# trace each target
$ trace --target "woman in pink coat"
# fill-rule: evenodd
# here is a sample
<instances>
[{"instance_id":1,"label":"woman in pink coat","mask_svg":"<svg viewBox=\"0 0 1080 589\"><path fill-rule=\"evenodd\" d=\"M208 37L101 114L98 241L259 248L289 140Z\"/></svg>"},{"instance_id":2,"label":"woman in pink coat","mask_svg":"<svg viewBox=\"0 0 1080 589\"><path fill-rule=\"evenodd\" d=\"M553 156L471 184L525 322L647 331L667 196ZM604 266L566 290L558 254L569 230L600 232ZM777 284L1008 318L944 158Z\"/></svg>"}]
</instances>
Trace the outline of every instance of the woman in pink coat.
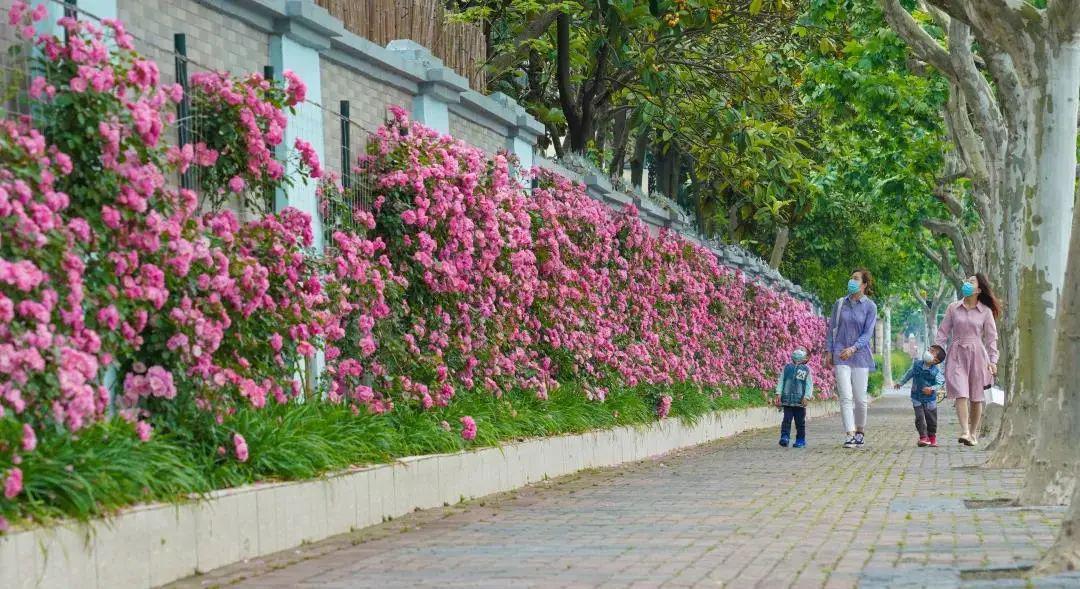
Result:
<instances>
[{"instance_id":1,"label":"woman in pink coat","mask_svg":"<svg viewBox=\"0 0 1080 589\"><path fill-rule=\"evenodd\" d=\"M977 433L986 399L985 390L991 386L997 373L998 350L997 345L998 335L995 321L1000 315L1000 305L993 293L985 276L980 273L967 279L962 286L961 292L963 299L953 303L948 307L934 342L947 350L945 380L949 398L954 399L958 417L963 432L959 438L960 443L969 446L977 445Z\"/></svg>"}]
</instances>

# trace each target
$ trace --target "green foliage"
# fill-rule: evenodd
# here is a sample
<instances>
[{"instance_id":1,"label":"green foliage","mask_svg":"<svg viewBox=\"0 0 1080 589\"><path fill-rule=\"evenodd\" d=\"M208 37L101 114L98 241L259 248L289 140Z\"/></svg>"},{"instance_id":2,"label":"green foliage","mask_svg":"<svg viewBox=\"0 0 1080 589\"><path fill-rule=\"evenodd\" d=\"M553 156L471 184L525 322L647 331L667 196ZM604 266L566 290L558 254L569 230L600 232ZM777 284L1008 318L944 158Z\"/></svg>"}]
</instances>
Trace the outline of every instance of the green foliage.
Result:
<instances>
[{"instance_id":1,"label":"green foliage","mask_svg":"<svg viewBox=\"0 0 1080 589\"><path fill-rule=\"evenodd\" d=\"M892 359L892 374L894 382L899 382L908 369L912 366L913 360L905 353L901 350L893 349L891 353Z\"/></svg>"},{"instance_id":2,"label":"green foliage","mask_svg":"<svg viewBox=\"0 0 1080 589\"><path fill-rule=\"evenodd\" d=\"M887 27L875 3L846 0L818 0L810 4L802 20L804 35L818 38L808 57L803 91L806 98L819 113L826 130L819 145L825 165L813 180L821 192L809 216L794 232L788 264L781 268L784 273L828 301L841 296L849 272L858 265L870 269L878 281L878 299L906 294L911 284L925 272L925 262L917 253L916 244L928 237L920 222L942 208L932 195L948 144L940 112L947 98L947 82L934 72L909 71L907 49Z\"/></svg>"},{"instance_id":3,"label":"green foliage","mask_svg":"<svg viewBox=\"0 0 1080 589\"><path fill-rule=\"evenodd\" d=\"M868 380L868 392L871 397L878 397L882 395L884 391L884 374L879 370L870 373Z\"/></svg>"},{"instance_id":4,"label":"green foliage","mask_svg":"<svg viewBox=\"0 0 1080 589\"><path fill-rule=\"evenodd\" d=\"M239 410L219 424L206 423L170 434L154 433L147 442L139 442L130 424L119 419L96 424L81 430L77 436L56 432L42 433L35 452L27 453L20 465L26 480L24 493L11 505L14 512L0 513L10 519L30 518L40 521L63 517L83 519L110 513L125 506L148 501L181 501L217 489L270 480L301 480L360 465L382 463L406 456L459 451L471 447L491 446L526 438L583 432L591 430L650 423L656 419L656 408L661 394L673 396L670 417L690 422L709 412L765 405L766 393L759 390L739 390L717 395L685 383L668 387L613 388L604 402L589 401L583 392L573 386L560 387L545 401L528 392L515 391L499 398L481 391L462 395L447 407L422 411L402 404L386 415L355 414L348 406L314 401ZM251 456L245 463L230 458L234 449L224 436L210 436L197 433L206 426L243 434ZM465 442L460 435L460 417L471 415L479 426L475 442ZM19 439L19 425L9 418L0 420L0 439ZM187 419L201 419L207 416L191 414ZM0 473L11 465L0 464Z\"/></svg>"}]
</instances>

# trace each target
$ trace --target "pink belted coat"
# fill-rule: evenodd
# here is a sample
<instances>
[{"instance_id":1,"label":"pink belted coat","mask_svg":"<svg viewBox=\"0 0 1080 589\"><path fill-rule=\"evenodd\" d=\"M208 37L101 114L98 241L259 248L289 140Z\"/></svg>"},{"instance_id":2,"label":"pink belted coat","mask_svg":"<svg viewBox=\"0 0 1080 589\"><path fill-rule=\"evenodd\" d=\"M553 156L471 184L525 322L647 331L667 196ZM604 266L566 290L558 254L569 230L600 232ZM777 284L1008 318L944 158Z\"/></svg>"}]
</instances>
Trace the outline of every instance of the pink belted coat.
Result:
<instances>
[{"instance_id":1,"label":"pink belted coat","mask_svg":"<svg viewBox=\"0 0 1080 589\"><path fill-rule=\"evenodd\" d=\"M990 308L978 302L974 308L967 308L962 300L950 304L936 334L935 343L947 350L945 380L949 399L968 398L973 402L985 402L984 389L994 382L988 365L997 363L999 355L997 346L998 334L994 316Z\"/></svg>"}]
</instances>

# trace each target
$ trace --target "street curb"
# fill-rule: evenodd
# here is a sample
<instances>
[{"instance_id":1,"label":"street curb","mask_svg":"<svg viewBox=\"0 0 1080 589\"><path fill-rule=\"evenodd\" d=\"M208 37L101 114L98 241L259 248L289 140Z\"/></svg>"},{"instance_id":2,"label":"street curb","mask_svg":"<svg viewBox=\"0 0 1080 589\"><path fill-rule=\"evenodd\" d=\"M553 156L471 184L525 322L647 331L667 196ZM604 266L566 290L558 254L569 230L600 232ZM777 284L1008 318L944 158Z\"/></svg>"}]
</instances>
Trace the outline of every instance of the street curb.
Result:
<instances>
[{"instance_id":1,"label":"street curb","mask_svg":"<svg viewBox=\"0 0 1080 589\"><path fill-rule=\"evenodd\" d=\"M206 499L183 504L156 504L136 506L110 518L29 529L0 536L0 588L67 587L118 589L153 587L241 561L270 554L365 527L415 511L507 491L585 469L607 467L633 462L760 428L778 426L776 408L764 407L713 413L690 425L671 419L648 425L526 440L497 447L449 454L408 457L392 463L342 472L307 481L260 484L213 492ZM808 419L837 413L838 402L831 400L810 405Z\"/></svg>"}]
</instances>

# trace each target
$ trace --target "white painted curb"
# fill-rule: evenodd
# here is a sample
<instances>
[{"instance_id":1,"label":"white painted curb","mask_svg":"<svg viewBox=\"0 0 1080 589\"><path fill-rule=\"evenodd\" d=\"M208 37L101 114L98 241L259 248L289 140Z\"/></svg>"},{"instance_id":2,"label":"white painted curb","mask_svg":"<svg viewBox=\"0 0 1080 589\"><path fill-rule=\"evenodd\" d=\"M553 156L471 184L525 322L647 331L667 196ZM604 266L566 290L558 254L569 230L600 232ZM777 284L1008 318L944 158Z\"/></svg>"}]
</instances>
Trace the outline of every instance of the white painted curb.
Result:
<instances>
[{"instance_id":1,"label":"white painted curb","mask_svg":"<svg viewBox=\"0 0 1080 589\"><path fill-rule=\"evenodd\" d=\"M254 485L212 493L207 500L176 505L156 504L135 507L107 520L95 520L85 524L69 523L14 532L0 537L0 588L38 588L135 589L155 586L254 557L258 557L382 522L385 518L505 491L588 468L606 467L646 458L758 428L778 426L777 410L765 407L710 414L689 427L674 419L650 425L528 440L503 446L451 454L405 458L394 463L339 473L310 481ZM817 417L837 412L835 400L812 404L807 417Z\"/></svg>"}]
</instances>

